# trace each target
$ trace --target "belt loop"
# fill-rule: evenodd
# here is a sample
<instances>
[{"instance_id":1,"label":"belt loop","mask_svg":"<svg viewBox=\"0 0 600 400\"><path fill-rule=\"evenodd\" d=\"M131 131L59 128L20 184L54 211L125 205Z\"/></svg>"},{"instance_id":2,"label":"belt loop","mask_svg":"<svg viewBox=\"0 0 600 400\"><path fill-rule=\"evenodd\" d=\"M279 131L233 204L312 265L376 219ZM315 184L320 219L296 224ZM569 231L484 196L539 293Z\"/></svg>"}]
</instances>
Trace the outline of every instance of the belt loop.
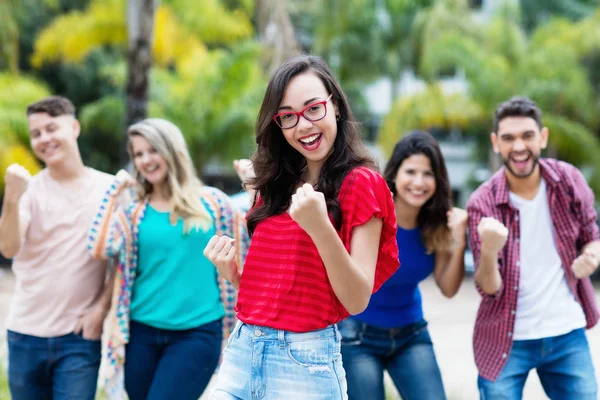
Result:
<instances>
[{"instance_id":1,"label":"belt loop","mask_svg":"<svg viewBox=\"0 0 600 400\"><path fill-rule=\"evenodd\" d=\"M239 339L241 332L241 330L244 324L242 321L238 320L236 328L234 334L235 339Z\"/></svg>"},{"instance_id":2,"label":"belt loop","mask_svg":"<svg viewBox=\"0 0 600 400\"><path fill-rule=\"evenodd\" d=\"M341 333L339 331L337 324L333 324L334 335L335 337L335 341L338 342L341 340Z\"/></svg>"},{"instance_id":3,"label":"belt loop","mask_svg":"<svg viewBox=\"0 0 600 400\"><path fill-rule=\"evenodd\" d=\"M285 331L280 329L279 331L278 329L278 338L280 350L285 348Z\"/></svg>"}]
</instances>

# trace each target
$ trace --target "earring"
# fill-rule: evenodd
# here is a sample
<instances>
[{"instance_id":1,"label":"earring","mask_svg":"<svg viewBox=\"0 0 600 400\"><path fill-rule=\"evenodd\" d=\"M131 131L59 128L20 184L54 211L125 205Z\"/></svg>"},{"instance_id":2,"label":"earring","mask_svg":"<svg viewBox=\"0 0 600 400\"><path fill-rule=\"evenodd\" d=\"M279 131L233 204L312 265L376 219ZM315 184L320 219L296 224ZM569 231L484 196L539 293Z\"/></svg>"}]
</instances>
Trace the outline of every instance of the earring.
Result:
<instances>
[{"instance_id":1,"label":"earring","mask_svg":"<svg viewBox=\"0 0 600 400\"><path fill-rule=\"evenodd\" d=\"M341 118L341 117L338 113L336 116L336 121L338 121L339 122Z\"/></svg>"}]
</instances>

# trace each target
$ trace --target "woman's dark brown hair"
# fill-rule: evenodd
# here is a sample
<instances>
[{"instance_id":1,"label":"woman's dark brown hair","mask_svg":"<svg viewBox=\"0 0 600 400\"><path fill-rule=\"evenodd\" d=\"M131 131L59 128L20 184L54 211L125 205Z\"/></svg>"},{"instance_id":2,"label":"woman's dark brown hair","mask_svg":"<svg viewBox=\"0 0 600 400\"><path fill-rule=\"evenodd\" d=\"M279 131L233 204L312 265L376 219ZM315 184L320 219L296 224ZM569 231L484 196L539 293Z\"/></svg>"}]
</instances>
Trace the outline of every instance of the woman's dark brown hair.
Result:
<instances>
[{"instance_id":1,"label":"woman's dark brown hair","mask_svg":"<svg viewBox=\"0 0 600 400\"><path fill-rule=\"evenodd\" d=\"M421 207L417 220L425 246L429 252L441 249L447 249L450 244L450 231L447 225L448 220L447 213L451 208L451 191L445 162L438 143L432 135L427 132L419 131L413 131L408 134L397 143L385 168L383 175L395 199L397 194L395 182L398 171L404 160L413 155L423 154L429 159L436 184L435 194Z\"/></svg>"},{"instance_id":2,"label":"woman's dark brown hair","mask_svg":"<svg viewBox=\"0 0 600 400\"><path fill-rule=\"evenodd\" d=\"M256 131L257 150L252 157L256 177L250 184L254 186L262 201L250 211L247 220L248 230L251 236L257 225L266 218L283 213L288 209L292 195L307 165L304 157L287 143L281 128L272 120L282 102L287 86L291 79L300 74L308 72L313 73L320 78L329 94L333 94L331 100L337 107L339 116L337 120L337 133L332 152L322 167L315 189L324 193L328 209L337 230L341 225L341 210L337 197L342 184L348 173L357 166L365 166L377 169L359 134L358 125L355 121L345 95L324 61L320 57L304 55L294 58L281 65L270 79L257 120Z\"/></svg>"}]
</instances>

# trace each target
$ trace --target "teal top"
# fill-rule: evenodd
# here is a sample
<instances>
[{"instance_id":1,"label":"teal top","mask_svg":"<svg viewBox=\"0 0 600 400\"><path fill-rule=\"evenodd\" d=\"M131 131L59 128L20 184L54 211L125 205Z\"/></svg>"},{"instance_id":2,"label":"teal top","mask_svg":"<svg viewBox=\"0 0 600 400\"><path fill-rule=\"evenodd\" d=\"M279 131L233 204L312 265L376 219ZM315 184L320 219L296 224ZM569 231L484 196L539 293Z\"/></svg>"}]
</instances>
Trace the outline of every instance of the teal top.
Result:
<instances>
[{"instance_id":1,"label":"teal top","mask_svg":"<svg viewBox=\"0 0 600 400\"><path fill-rule=\"evenodd\" d=\"M168 212L159 212L148 204L145 214L139 225L139 242L137 271L133 285L130 309L130 319L159 329L180 330L193 328L220 319L224 316L224 308L221 301L216 268L203 254L203 250L210 239L215 233L214 223L207 232L195 228L187 234L183 235L183 221L180 219L175 226L171 225Z\"/></svg>"}]
</instances>

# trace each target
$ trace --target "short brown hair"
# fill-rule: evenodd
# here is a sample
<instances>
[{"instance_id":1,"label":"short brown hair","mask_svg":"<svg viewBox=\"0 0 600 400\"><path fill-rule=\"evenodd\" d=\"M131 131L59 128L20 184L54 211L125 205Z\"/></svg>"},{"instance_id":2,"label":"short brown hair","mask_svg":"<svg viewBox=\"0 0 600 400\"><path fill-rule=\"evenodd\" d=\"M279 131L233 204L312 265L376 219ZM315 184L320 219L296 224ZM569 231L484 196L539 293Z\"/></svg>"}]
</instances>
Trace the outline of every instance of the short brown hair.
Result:
<instances>
[{"instance_id":1,"label":"short brown hair","mask_svg":"<svg viewBox=\"0 0 600 400\"><path fill-rule=\"evenodd\" d=\"M26 112L27 116L37 113L46 113L53 117L64 115L70 115L75 117L75 107L72 102L68 99L64 97L60 96L50 96L43 99L28 106Z\"/></svg>"},{"instance_id":2,"label":"short brown hair","mask_svg":"<svg viewBox=\"0 0 600 400\"><path fill-rule=\"evenodd\" d=\"M535 102L527 97L521 96L516 96L502 103L497 106L494 117L494 131L497 133L500 121L505 118L510 117L527 117L533 119L538 125L539 129L543 129L542 120L542 112Z\"/></svg>"}]
</instances>

